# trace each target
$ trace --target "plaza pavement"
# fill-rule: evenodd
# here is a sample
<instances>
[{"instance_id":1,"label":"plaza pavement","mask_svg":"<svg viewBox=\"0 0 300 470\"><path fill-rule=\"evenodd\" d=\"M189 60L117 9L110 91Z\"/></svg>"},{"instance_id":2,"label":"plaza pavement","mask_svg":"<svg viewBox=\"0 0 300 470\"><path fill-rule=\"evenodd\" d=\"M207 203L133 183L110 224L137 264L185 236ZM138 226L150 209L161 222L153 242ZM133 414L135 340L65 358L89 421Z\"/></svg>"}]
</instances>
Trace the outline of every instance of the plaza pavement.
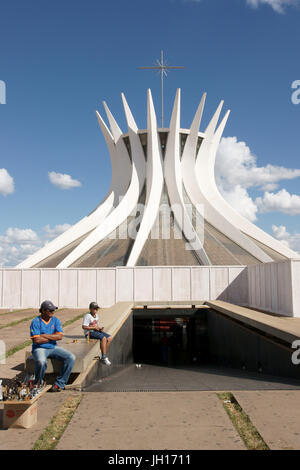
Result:
<instances>
[{"instance_id":1,"label":"plaza pavement","mask_svg":"<svg viewBox=\"0 0 300 470\"><path fill-rule=\"evenodd\" d=\"M271 450L300 450L300 391L286 390L276 390L272 391L242 391L234 392L234 395L242 408L249 415L252 422L258 430Z\"/></svg>"},{"instance_id":2,"label":"plaza pavement","mask_svg":"<svg viewBox=\"0 0 300 470\"><path fill-rule=\"evenodd\" d=\"M155 392L141 393L137 392L123 393L85 393L83 398L72 420L58 444L57 449L96 449L100 450L111 449L141 450L155 449L162 450L176 449L180 450L187 449L246 449L242 441L227 415L216 393L206 392Z\"/></svg>"},{"instance_id":3,"label":"plaza pavement","mask_svg":"<svg viewBox=\"0 0 300 470\"><path fill-rule=\"evenodd\" d=\"M131 392L115 393L111 392L83 393L83 399L57 446L57 450L132 450L165 450L188 450L192 449L199 450L211 449L216 450L243 450L245 446L231 422L215 392L151 392L145 393ZM300 391L279 391L235 391L234 395L271 450L300 450L299 417ZM30 450L38 438L67 397L79 392L68 391L57 394L47 394L39 400L38 423L29 429L0 429L0 450ZM0 421L2 412L0 408Z\"/></svg>"}]
</instances>

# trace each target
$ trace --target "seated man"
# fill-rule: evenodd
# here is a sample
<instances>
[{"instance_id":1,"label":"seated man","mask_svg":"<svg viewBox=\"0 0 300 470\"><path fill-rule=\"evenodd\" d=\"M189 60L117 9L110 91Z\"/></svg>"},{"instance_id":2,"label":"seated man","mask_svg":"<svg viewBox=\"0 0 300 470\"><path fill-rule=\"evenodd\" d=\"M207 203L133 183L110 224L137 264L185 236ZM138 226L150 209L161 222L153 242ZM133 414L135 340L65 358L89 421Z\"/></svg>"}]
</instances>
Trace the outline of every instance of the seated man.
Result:
<instances>
[{"instance_id":1,"label":"seated man","mask_svg":"<svg viewBox=\"0 0 300 470\"><path fill-rule=\"evenodd\" d=\"M30 327L30 331L32 342L32 354L35 361L35 383L43 383L45 372L47 368L47 358L55 358L63 361L62 370L60 376L56 378L55 382L50 390L52 392L58 392L64 389L67 383L73 367L75 359L75 355L62 348L57 346L57 341L61 340L63 336L63 330L60 320L53 314L58 307L54 306L52 302L48 300L41 303L39 311L41 315L35 318L32 322Z\"/></svg>"},{"instance_id":2,"label":"seated man","mask_svg":"<svg viewBox=\"0 0 300 470\"><path fill-rule=\"evenodd\" d=\"M100 339L100 347L102 355L101 360L105 365L111 365L111 363L106 355L108 349L112 340L111 336L103 331L103 326L101 329L98 324L99 318L97 314L99 307L96 302L91 302L89 306L89 312L84 316L82 326L86 338L89 332L90 334L90 339ZM99 355L100 358L100 352Z\"/></svg>"}]
</instances>

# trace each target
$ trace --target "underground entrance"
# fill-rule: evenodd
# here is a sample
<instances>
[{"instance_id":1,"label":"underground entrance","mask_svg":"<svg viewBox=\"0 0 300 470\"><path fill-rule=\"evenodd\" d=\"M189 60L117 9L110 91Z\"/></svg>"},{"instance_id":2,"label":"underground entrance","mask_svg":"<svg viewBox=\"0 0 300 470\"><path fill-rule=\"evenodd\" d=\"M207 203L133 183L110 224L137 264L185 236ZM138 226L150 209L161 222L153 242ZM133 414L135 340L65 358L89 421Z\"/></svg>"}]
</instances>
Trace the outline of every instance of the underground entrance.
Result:
<instances>
[{"instance_id":1,"label":"underground entrance","mask_svg":"<svg viewBox=\"0 0 300 470\"><path fill-rule=\"evenodd\" d=\"M293 365L291 359L293 351L290 344L286 344L278 338L273 337L245 323L237 321L203 304L200 308L178 308L174 307L162 308L155 307L133 308L132 312L114 339L109 353L113 365L108 368L101 365L96 382L84 389L89 392L150 391L219 390L261 390L300 389L300 366Z\"/></svg>"},{"instance_id":2,"label":"underground entrance","mask_svg":"<svg viewBox=\"0 0 300 470\"><path fill-rule=\"evenodd\" d=\"M173 308L171 309L135 309L133 316L133 358L135 363L143 363L169 366L173 367L208 363L209 357L207 322L206 309L179 309Z\"/></svg>"},{"instance_id":3,"label":"underground entrance","mask_svg":"<svg viewBox=\"0 0 300 470\"><path fill-rule=\"evenodd\" d=\"M300 366L292 364L292 355L294 351L289 344L276 337L271 336L242 322L233 319L204 305L202 308L146 308L133 310L133 357L134 363L140 363L173 367L210 366L219 366L291 378L300 380Z\"/></svg>"}]
</instances>

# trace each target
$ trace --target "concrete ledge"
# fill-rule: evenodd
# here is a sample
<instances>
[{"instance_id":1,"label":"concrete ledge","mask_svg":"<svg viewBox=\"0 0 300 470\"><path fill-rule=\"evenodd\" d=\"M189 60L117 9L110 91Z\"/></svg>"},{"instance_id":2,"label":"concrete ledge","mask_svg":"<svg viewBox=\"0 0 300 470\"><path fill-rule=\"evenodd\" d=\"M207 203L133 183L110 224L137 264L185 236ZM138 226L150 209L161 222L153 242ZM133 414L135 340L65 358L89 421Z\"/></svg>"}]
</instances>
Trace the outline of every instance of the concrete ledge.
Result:
<instances>
[{"instance_id":1,"label":"concrete ledge","mask_svg":"<svg viewBox=\"0 0 300 470\"><path fill-rule=\"evenodd\" d=\"M269 313L264 313L247 308L239 306L222 301L207 301L206 304L213 309L229 317L259 330L266 334L277 338L291 345L293 341L300 338L300 319L291 317L273 315Z\"/></svg>"},{"instance_id":2,"label":"concrete ledge","mask_svg":"<svg viewBox=\"0 0 300 470\"><path fill-rule=\"evenodd\" d=\"M142 301L134 302L134 308L142 308L146 306L146 307L153 308L173 308L171 307L180 308L193 308L191 307L200 308L207 308L206 304L205 306L205 301L197 300L190 300L188 301Z\"/></svg>"},{"instance_id":3,"label":"concrete ledge","mask_svg":"<svg viewBox=\"0 0 300 470\"><path fill-rule=\"evenodd\" d=\"M75 390L80 391L82 390L93 382L98 376L99 358L94 358L86 370L80 373L73 383L67 384L65 388L69 390Z\"/></svg>"},{"instance_id":4,"label":"concrete ledge","mask_svg":"<svg viewBox=\"0 0 300 470\"><path fill-rule=\"evenodd\" d=\"M133 362L132 349L133 328L132 321L132 306L129 305L118 306L125 309L120 317L114 324L114 328L112 333L113 339L108 354L112 364L111 366L106 366L97 358L92 360L89 366L81 373L79 375L72 384L67 385L67 389L82 390L88 386L94 381L108 376L114 374Z\"/></svg>"}]
</instances>

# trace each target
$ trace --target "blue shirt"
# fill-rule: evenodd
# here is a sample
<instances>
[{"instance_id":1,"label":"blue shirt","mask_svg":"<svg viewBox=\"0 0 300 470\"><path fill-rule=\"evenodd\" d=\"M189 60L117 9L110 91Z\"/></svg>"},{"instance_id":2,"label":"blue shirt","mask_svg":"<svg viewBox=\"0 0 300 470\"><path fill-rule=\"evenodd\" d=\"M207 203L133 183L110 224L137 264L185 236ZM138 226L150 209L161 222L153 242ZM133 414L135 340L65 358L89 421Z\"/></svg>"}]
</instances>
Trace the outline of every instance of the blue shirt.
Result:
<instances>
[{"instance_id":1,"label":"blue shirt","mask_svg":"<svg viewBox=\"0 0 300 470\"><path fill-rule=\"evenodd\" d=\"M47 322L40 317L42 316L38 316L31 322L30 329L30 334L31 338L39 336L42 334L46 334L51 335L59 332L63 333L62 325L58 318L54 316ZM39 344L33 343L32 346L32 352L37 348L42 347L40 348L52 349L56 346L57 342L54 340L49 340L48 342L43 344Z\"/></svg>"}]
</instances>

